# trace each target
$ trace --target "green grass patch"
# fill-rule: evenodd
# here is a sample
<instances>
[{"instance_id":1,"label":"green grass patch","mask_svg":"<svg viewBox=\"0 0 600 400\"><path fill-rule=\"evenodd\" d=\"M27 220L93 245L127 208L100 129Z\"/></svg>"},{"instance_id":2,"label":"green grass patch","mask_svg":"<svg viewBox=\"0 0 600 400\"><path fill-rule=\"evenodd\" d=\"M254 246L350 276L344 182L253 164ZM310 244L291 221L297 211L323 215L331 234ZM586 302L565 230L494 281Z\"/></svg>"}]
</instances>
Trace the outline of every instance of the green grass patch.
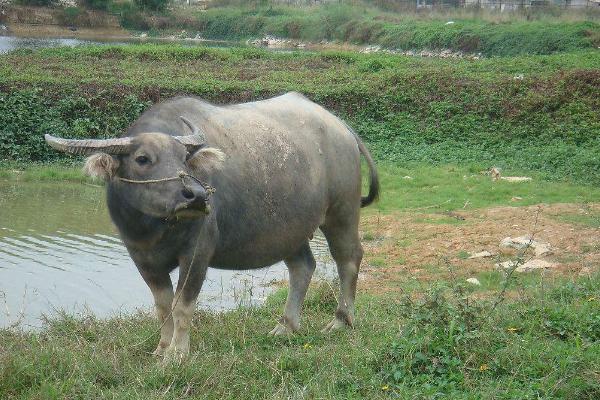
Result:
<instances>
[{"instance_id":1,"label":"green grass patch","mask_svg":"<svg viewBox=\"0 0 600 400\"><path fill-rule=\"evenodd\" d=\"M493 181L489 175L483 175L475 169L468 167L447 166L437 167L422 164L402 167L387 163L380 163L379 168L381 183L381 197L374 209L387 212L405 209L421 209L433 212L439 211L481 208L492 206L520 206L544 203L581 203L592 202L600 196L600 189L595 187L564 182L550 181L540 174L516 170L514 175L525 175L533 177L532 181L516 183L504 181ZM426 223L461 224L468 222L449 216L440 216L440 218L431 218L421 221ZM513 201L513 197L520 197L521 200ZM504 173L511 174L510 169Z\"/></svg>"},{"instance_id":2,"label":"green grass patch","mask_svg":"<svg viewBox=\"0 0 600 400\"><path fill-rule=\"evenodd\" d=\"M7 164L0 164L0 178L6 180L18 180L28 182L46 182L59 181L82 182L99 185L104 185L101 180L91 178L85 175L80 165L69 163L55 163L47 164L31 163L27 164L19 163L9 163Z\"/></svg>"},{"instance_id":3,"label":"green grass patch","mask_svg":"<svg viewBox=\"0 0 600 400\"><path fill-rule=\"evenodd\" d=\"M414 164L409 167L400 167L385 162L378 165L381 182L381 195L379 201L365 210L366 213L389 212L400 210L422 210L433 213L451 210L482 208L493 206L520 206L544 203L587 203L597 201L600 195L600 189L592 186L571 183L550 181L534 174L534 178L531 182L513 183L502 181L492 181L489 176L474 172L467 167L447 166L435 167L423 164ZM88 184L103 185L103 181L85 176L78 162L73 163L27 164L0 164L0 178L8 180L41 181L63 181L84 182ZM418 218L414 221L430 224L446 224L457 225L469 222L446 214L438 217ZM598 220L596 215L578 215L568 214L557 218L569 222L586 224L596 228ZM371 232L365 232L363 238L366 242L381 239ZM398 242L397 246L406 247L411 243L410 238ZM518 202L511 200L516 196L522 197ZM404 179L408 175L413 179Z\"/></svg>"},{"instance_id":4,"label":"green grass patch","mask_svg":"<svg viewBox=\"0 0 600 400\"><path fill-rule=\"evenodd\" d=\"M325 283L311 288L305 305L303 329L294 336L273 338L266 334L276 322L285 300L286 290L282 290L270 297L264 307L244 308L224 313L197 312L192 326L192 355L180 366L162 366L148 354L154 347L156 338L152 336L158 325L154 318L142 313L103 320L88 316L62 316L49 320L41 332L0 331L3 349L0 355L0 397L5 398L163 398L172 399L191 396L213 399L232 398L241 399L307 397L322 398L447 398L454 399L501 398L596 399L600 393L597 377L600 372L600 310L599 306L600 278L595 276L575 281L561 280L521 288L519 297L507 299L494 307L497 297L493 292L484 300L470 296L470 288L457 283L439 283L423 290L407 289L402 296L394 295L375 296L364 293L358 297L358 322L355 329L339 332L330 336L319 333L319 328L329 320L335 308L335 294ZM492 288L497 293L503 284L501 280Z\"/></svg>"},{"instance_id":5,"label":"green grass patch","mask_svg":"<svg viewBox=\"0 0 600 400\"><path fill-rule=\"evenodd\" d=\"M583 214L566 214L557 216L556 218L561 221L583 226L595 228L600 228L600 215L593 212Z\"/></svg>"}]
</instances>

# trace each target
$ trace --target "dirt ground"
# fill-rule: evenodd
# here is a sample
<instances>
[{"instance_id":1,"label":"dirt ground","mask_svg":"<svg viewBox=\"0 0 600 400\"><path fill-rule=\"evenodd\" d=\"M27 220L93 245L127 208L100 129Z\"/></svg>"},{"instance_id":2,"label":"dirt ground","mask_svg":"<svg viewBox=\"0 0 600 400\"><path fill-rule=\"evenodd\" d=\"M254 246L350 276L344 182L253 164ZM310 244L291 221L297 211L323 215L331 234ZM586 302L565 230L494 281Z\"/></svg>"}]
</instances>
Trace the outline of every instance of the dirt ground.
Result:
<instances>
[{"instance_id":1,"label":"dirt ground","mask_svg":"<svg viewBox=\"0 0 600 400\"><path fill-rule=\"evenodd\" d=\"M69 28L58 25L43 25L20 23L9 23L8 26L10 31L10 35L21 37L31 37L50 38L55 37L66 38L89 39L110 39L114 40L121 39L125 40L132 37L130 33L120 27L90 28L79 28L75 31L70 30Z\"/></svg>"},{"instance_id":2,"label":"dirt ground","mask_svg":"<svg viewBox=\"0 0 600 400\"><path fill-rule=\"evenodd\" d=\"M440 213L407 211L385 215L374 214L363 216L360 226L365 252L361 273L361 289L371 292L392 291L408 279L427 281L447 277L451 274L464 278L473 277L482 272L496 270L495 263L516 258L518 250L499 247L502 238L532 235L535 241L549 243L553 254L536 257L530 248L524 259L536 258L551 262L555 265L546 272L571 275L588 274L600 267L600 231L598 221L600 213L600 204L557 204L522 207L500 207L467 211ZM486 250L492 253L493 257L469 259L470 255Z\"/></svg>"}]
</instances>

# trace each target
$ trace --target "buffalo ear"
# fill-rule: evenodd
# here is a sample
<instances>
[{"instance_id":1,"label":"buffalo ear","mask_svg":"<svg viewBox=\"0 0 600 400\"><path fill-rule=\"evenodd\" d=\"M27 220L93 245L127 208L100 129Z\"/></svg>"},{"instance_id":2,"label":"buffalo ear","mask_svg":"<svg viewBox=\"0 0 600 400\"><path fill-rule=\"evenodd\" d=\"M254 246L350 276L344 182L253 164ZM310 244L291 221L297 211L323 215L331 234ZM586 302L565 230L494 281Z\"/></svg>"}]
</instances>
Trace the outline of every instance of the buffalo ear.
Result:
<instances>
[{"instance_id":1,"label":"buffalo ear","mask_svg":"<svg viewBox=\"0 0 600 400\"><path fill-rule=\"evenodd\" d=\"M85 162L83 170L87 175L94 177L98 177L108 181L115 175L120 163L116 158L108 154L104 153L97 153L88 157Z\"/></svg>"},{"instance_id":2,"label":"buffalo ear","mask_svg":"<svg viewBox=\"0 0 600 400\"><path fill-rule=\"evenodd\" d=\"M192 155L191 155L187 161L188 164L191 168L201 172L208 173L222 168L225 158L225 154L219 149L211 147L206 147L197 151Z\"/></svg>"}]
</instances>

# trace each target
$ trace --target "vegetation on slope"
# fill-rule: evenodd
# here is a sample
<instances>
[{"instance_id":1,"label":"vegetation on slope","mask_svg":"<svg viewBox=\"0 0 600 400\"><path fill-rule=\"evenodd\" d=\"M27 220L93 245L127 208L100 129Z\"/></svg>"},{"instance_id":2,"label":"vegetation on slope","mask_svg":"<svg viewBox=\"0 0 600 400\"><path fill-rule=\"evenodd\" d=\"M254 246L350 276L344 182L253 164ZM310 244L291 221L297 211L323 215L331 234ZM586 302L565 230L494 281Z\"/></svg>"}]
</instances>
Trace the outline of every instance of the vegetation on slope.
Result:
<instances>
[{"instance_id":1,"label":"vegetation on slope","mask_svg":"<svg viewBox=\"0 0 600 400\"><path fill-rule=\"evenodd\" d=\"M529 56L471 61L417 58L337 52L313 53L275 53L253 49L217 49L146 45L142 46L64 48L17 52L0 58L0 159L7 161L49 161L66 157L52 151L43 143L43 134L48 132L69 137L106 137L118 135L150 104L175 94L193 94L217 103L228 103L265 98L293 90L299 91L346 119L368 143L377 158L402 164L414 161L436 164L470 164L482 169L493 165L536 171L555 178L567 178L594 184L600 183L600 96L600 54L594 51L544 56Z\"/></svg>"},{"instance_id":2,"label":"vegetation on slope","mask_svg":"<svg viewBox=\"0 0 600 400\"><path fill-rule=\"evenodd\" d=\"M526 54L548 54L595 48L600 45L600 11L592 9L568 11L550 8L528 9L512 12L463 8L449 8L429 10L410 9L415 3L404 4L404 9L398 9L393 2L351 1L333 2L316 5L286 5L272 1L212 1L207 10L181 5L169 5L167 0L112 1L108 0L78 0L78 7L54 8L46 12L63 26L92 27L113 23L113 15L117 15L121 25L127 29L159 35L175 33L186 36L214 39L244 40L269 35L306 41L318 42L323 40L349 43L380 45L387 48L404 50L449 49L471 53L481 53L487 56L508 56ZM10 17L26 23L37 22L34 9L9 11ZM22 0L23 3L54 5L54 0Z\"/></svg>"}]
</instances>

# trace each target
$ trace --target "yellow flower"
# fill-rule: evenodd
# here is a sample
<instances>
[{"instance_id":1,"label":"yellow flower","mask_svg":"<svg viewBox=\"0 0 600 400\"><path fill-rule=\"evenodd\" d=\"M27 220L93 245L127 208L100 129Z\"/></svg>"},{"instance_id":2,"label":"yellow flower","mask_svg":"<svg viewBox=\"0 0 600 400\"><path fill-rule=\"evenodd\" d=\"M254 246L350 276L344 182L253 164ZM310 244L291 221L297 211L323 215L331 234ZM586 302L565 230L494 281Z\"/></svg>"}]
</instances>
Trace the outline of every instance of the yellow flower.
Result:
<instances>
[{"instance_id":1,"label":"yellow flower","mask_svg":"<svg viewBox=\"0 0 600 400\"><path fill-rule=\"evenodd\" d=\"M304 349L308 349L312 348L312 345L309 343L305 343L303 347Z\"/></svg>"},{"instance_id":2,"label":"yellow flower","mask_svg":"<svg viewBox=\"0 0 600 400\"><path fill-rule=\"evenodd\" d=\"M595 297L591 297L586 300L589 302L591 302L597 299Z\"/></svg>"},{"instance_id":3,"label":"yellow flower","mask_svg":"<svg viewBox=\"0 0 600 400\"><path fill-rule=\"evenodd\" d=\"M507 329L509 332L513 332L513 333L519 330L519 328L514 327L510 327Z\"/></svg>"},{"instance_id":4,"label":"yellow flower","mask_svg":"<svg viewBox=\"0 0 600 400\"><path fill-rule=\"evenodd\" d=\"M489 369L488 365L486 364L482 364L479 368L480 371L483 372Z\"/></svg>"},{"instance_id":5,"label":"yellow flower","mask_svg":"<svg viewBox=\"0 0 600 400\"><path fill-rule=\"evenodd\" d=\"M385 385L380 388L384 391L388 391L389 389L389 385Z\"/></svg>"}]
</instances>

